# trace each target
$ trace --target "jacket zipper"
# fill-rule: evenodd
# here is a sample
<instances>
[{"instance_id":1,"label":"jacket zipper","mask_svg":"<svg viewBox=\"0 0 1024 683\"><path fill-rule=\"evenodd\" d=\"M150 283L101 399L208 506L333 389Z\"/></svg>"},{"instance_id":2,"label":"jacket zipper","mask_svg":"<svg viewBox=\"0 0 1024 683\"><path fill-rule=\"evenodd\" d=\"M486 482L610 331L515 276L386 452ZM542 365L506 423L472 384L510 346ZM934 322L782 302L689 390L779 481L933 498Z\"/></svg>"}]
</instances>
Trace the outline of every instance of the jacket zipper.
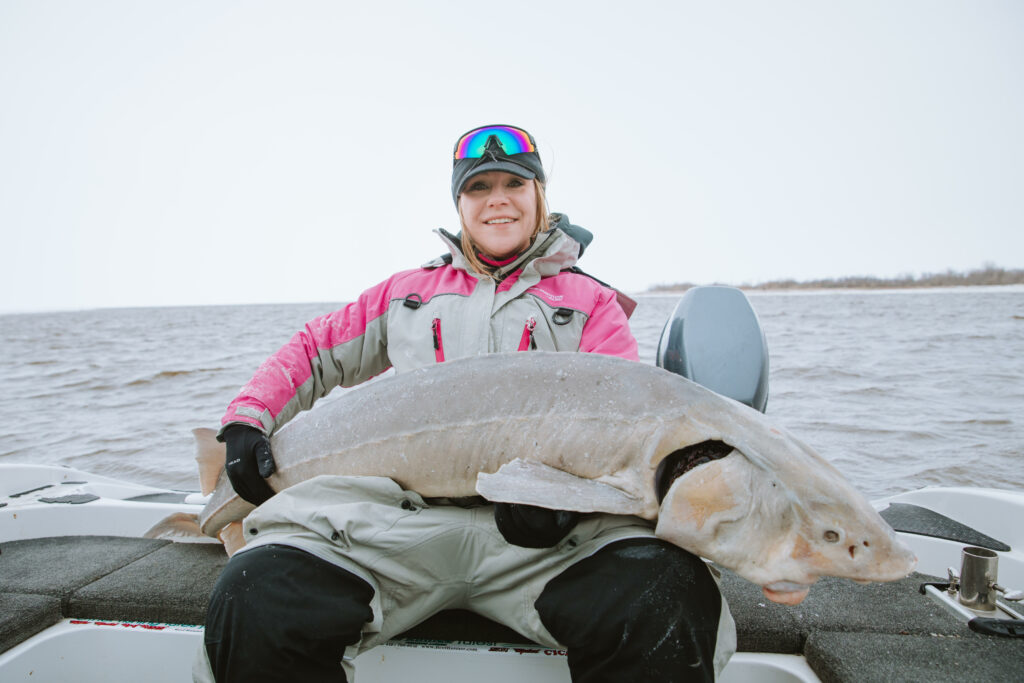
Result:
<instances>
[{"instance_id":1,"label":"jacket zipper","mask_svg":"<svg viewBox=\"0 0 1024 683\"><path fill-rule=\"evenodd\" d=\"M435 353L435 360L439 363L444 362L444 355L441 331L441 321L439 317L435 317L432 322L433 342Z\"/></svg>"},{"instance_id":2,"label":"jacket zipper","mask_svg":"<svg viewBox=\"0 0 1024 683\"><path fill-rule=\"evenodd\" d=\"M533 333L536 326L536 320L531 316L527 321L519 345L518 351L524 351L537 348L533 337Z\"/></svg>"}]
</instances>

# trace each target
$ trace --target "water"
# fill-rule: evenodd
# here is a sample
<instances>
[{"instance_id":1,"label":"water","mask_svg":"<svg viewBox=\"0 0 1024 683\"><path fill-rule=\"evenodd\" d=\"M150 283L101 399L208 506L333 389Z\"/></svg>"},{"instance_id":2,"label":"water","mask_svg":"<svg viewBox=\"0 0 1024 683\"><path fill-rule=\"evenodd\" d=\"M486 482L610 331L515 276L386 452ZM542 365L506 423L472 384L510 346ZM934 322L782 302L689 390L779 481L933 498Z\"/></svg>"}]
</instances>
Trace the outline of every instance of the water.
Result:
<instances>
[{"instance_id":1,"label":"water","mask_svg":"<svg viewBox=\"0 0 1024 683\"><path fill-rule=\"evenodd\" d=\"M935 290L802 293L753 293L749 296L766 332L771 356L769 414L832 462L870 499L927 485L965 485L1024 489L1024 286ZM0 316L0 462L59 464L157 486L196 489L190 430L199 426L216 427L224 408L260 363L311 318L337 308L339 303L219 307L116 309ZM675 296L643 296L632 321L644 361L652 364L661 328L679 298Z\"/></svg>"}]
</instances>

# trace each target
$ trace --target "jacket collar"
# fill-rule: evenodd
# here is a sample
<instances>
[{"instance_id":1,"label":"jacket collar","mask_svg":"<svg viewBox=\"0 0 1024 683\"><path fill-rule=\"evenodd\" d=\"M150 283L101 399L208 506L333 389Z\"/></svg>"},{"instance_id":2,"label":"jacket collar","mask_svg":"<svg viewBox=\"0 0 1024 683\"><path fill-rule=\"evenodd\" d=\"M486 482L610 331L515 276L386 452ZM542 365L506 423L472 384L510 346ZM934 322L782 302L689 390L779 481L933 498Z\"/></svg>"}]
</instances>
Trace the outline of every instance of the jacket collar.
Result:
<instances>
[{"instance_id":1,"label":"jacket collar","mask_svg":"<svg viewBox=\"0 0 1024 683\"><path fill-rule=\"evenodd\" d=\"M583 249L583 245L561 229L563 221L559 222L547 232L539 234L530 247L517 258L494 272L495 279L501 280L511 273L519 269L536 271L541 277L548 277L575 265ZM484 277L470 269L462 251L460 238L443 229L435 230L450 252L425 264L423 268L437 268L449 263L454 267L478 277Z\"/></svg>"}]
</instances>

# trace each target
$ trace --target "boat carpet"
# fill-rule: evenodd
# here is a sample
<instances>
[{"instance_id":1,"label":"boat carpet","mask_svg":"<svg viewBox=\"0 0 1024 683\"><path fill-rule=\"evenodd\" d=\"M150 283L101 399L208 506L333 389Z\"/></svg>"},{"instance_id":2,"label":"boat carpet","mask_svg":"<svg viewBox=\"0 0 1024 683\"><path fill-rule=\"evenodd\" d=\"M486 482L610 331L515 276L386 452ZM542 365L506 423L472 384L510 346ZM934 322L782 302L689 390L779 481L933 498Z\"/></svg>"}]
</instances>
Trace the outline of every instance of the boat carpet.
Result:
<instances>
[{"instance_id":1,"label":"boat carpet","mask_svg":"<svg viewBox=\"0 0 1024 683\"><path fill-rule=\"evenodd\" d=\"M29 637L54 624L62 618L62 613L59 599L53 596L7 592L5 587L0 594L0 652L4 652Z\"/></svg>"},{"instance_id":2,"label":"boat carpet","mask_svg":"<svg viewBox=\"0 0 1024 683\"><path fill-rule=\"evenodd\" d=\"M809 665L824 683L862 681L898 681L902 683L935 683L939 681L983 681L987 683L1019 683L1024 659L1024 646L1022 642L992 637L970 639L938 634L918 635L817 632L810 635L804 654Z\"/></svg>"},{"instance_id":3,"label":"boat carpet","mask_svg":"<svg viewBox=\"0 0 1024 683\"><path fill-rule=\"evenodd\" d=\"M736 621L739 651L802 654L823 681L981 679L993 681L1018 680L1024 655L1024 640L976 634L934 602L917 592L920 583L931 579L918 574L892 583L864 585L833 578L822 579L799 606L786 606L768 601L756 586L726 571L720 583ZM75 618L143 622L203 624L209 591L227 560L220 546L132 538L75 536L0 543L0 652L64 618ZM525 640L509 629L463 609L440 613L402 635L405 639L521 643Z\"/></svg>"}]
</instances>

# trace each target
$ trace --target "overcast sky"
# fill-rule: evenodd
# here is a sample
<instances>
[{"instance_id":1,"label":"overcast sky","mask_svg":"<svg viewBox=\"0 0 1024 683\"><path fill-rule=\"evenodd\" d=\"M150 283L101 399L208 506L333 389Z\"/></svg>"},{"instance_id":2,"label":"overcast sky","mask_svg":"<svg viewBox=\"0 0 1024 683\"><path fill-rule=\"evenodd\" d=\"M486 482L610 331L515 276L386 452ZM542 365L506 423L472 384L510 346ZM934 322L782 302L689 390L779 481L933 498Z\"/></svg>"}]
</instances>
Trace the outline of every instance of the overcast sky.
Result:
<instances>
[{"instance_id":1,"label":"overcast sky","mask_svg":"<svg viewBox=\"0 0 1024 683\"><path fill-rule=\"evenodd\" d=\"M675 2L521 1L512 3L168 0L0 0L0 311L130 306L347 300L395 271L419 265L444 250L431 229L459 229L449 191L452 144L462 132L485 123L516 123L535 134L548 172L550 206L596 233L582 267L629 292L666 282L733 283L870 274L884 276L1024 263L1024 1L908 0Z\"/></svg>"}]
</instances>

